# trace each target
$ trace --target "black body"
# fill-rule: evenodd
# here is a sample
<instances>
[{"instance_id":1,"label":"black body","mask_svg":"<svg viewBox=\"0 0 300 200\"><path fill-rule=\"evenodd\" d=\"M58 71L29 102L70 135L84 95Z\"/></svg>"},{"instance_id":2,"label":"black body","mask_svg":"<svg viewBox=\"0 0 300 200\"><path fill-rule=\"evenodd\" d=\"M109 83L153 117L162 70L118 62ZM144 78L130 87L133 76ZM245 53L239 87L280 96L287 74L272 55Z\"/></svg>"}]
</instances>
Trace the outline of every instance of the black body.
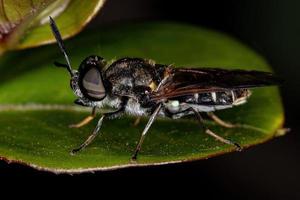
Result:
<instances>
[{"instance_id":1,"label":"black body","mask_svg":"<svg viewBox=\"0 0 300 200\"><path fill-rule=\"evenodd\" d=\"M107 106L119 109L121 105L124 106L124 110L129 114L136 115L150 115L151 113L159 103L163 103L163 107L159 115L162 116L172 117L188 109L190 105L199 112L205 112L228 108L232 106L237 99L246 98L250 95L248 88L278 84L280 80L272 74L268 72L237 70L229 70L210 68L175 68L169 65L155 64L155 62L150 60L137 58L123 58L118 60L107 66L101 66L104 63L103 58L96 56L91 56L84 60L79 69L79 74L84 74L84 72L89 70L93 67L97 68L101 73L101 78L105 87L107 100L93 98L86 95L82 86L82 78L79 78L78 84L83 92L86 103L82 103L82 105L102 107ZM171 109L168 105L169 101L179 103L178 108ZM92 62L95 66L90 66ZM120 103L115 103L118 99ZM190 114L190 111L185 114Z\"/></svg>"},{"instance_id":2,"label":"black body","mask_svg":"<svg viewBox=\"0 0 300 200\"><path fill-rule=\"evenodd\" d=\"M80 65L78 71L72 69L63 41L54 20L50 17L50 25L53 33L66 60L67 64L54 63L57 67L66 67L71 76L71 80L70 84L74 93L78 98L74 103L84 106L93 107L92 114L79 123L70 126L78 128L90 122L96 115L96 108L101 108L105 106L109 107L114 110L103 114L93 132L82 145L72 151L72 154L81 150L91 143L99 132L104 119L110 119L118 117L124 113L137 116L150 116L149 120L142 133L141 137L133 155L131 160L136 160L139 151L147 133L152 124L158 116L174 118L180 118L187 115L194 114L201 126L205 131L205 133L226 144L234 145L237 150L241 150L241 146L214 133L204 125L200 112L206 112L216 123L232 129L234 125L224 122L212 113L213 111L230 108L245 103L250 94L249 88L280 84L280 80L270 73L266 72L239 70L230 70L211 68L175 68L169 65L157 64L154 61L140 58L123 58L116 61L109 65L104 59L98 56L88 56Z\"/></svg>"}]
</instances>

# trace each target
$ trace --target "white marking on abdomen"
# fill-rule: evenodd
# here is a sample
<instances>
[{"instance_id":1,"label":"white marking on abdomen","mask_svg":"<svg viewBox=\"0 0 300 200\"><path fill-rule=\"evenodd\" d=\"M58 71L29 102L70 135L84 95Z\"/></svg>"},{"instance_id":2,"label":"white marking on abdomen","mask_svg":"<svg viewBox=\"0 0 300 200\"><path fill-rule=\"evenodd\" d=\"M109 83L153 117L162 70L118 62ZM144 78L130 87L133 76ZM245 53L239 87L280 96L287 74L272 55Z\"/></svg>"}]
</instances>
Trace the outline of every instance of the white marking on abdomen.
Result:
<instances>
[{"instance_id":1,"label":"white marking on abdomen","mask_svg":"<svg viewBox=\"0 0 300 200\"><path fill-rule=\"evenodd\" d=\"M213 102L216 102L217 101L216 92L212 92L211 94Z\"/></svg>"},{"instance_id":2,"label":"white marking on abdomen","mask_svg":"<svg viewBox=\"0 0 300 200\"><path fill-rule=\"evenodd\" d=\"M232 99L232 103L233 102L236 100L235 95L233 90L231 90Z\"/></svg>"},{"instance_id":3,"label":"white marking on abdomen","mask_svg":"<svg viewBox=\"0 0 300 200\"><path fill-rule=\"evenodd\" d=\"M199 94L197 93L195 93L194 96L196 102L198 102L199 98Z\"/></svg>"}]
</instances>

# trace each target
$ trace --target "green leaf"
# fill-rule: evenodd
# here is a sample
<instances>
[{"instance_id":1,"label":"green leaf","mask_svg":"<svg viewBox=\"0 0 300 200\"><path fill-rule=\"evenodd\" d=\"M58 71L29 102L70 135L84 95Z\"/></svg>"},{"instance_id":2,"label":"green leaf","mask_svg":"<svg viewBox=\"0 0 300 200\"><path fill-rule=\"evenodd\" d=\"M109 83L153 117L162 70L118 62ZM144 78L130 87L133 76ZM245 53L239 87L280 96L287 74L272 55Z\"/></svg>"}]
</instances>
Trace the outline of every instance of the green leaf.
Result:
<instances>
[{"instance_id":1,"label":"green leaf","mask_svg":"<svg viewBox=\"0 0 300 200\"><path fill-rule=\"evenodd\" d=\"M0 53L10 49L22 49L49 43L54 42L53 34L49 30L48 20L49 16L54 17L61 28L62 36L65 38L72 36L79 32L85 26L104 4L105 0L93 0L89 1L73 0L14 0L6 1L2 0L0 4Z\"/></svg>"},{"instance_id":2,"label":"green leaf","mask_svg":"<svg viewBox=\"0 0 300 200\"><path fill-rule=\"evenodd\" d=\"M130 158L146 122L145 118L138 127L131 126L135 118L127 117L104 122L102 135L83 151L74 156L69 155L70 150L78 146L85 140L96 125L97 120L79 129L69 129L68 125L79 121L89 114L86 109L72 105L74 97L69 87L69 76L66 70L53 67L52 62L56 60L63 62L63 58L56 45L52 45L26 51L10 52L0 59L0 68L2 76L0 82L0 139L0 156L7 160L26 164L35 168L57 172L68 172L73 173L94 170L105 170L140 165L152 165L202 159L234 151L232 146L222 144L204 133L193 118L177 120L160 119L155 122L146 139L136 164L130 164ZM113 27L99 28L92 32L85 32L66 42L73 66L78 66L83 59L89 55L94 54L100 55L108 60L119 58L127 56L132 57L151 58L158 63L171 64L177 66L212 67L250 69L270 71L268 64L261 57L241 43L225 35L208 30L191 26L171 23L145 23ZM248 103L234 108L218 112L219 116L225 120L233 123L244 124L239 128L227 129L219 126L210 121L205 122L213 131L246 147L267 141L275 136L281 128L284 120L283 110L279 93L276 87L255 89Z\"/></svg>"}]
</instances>

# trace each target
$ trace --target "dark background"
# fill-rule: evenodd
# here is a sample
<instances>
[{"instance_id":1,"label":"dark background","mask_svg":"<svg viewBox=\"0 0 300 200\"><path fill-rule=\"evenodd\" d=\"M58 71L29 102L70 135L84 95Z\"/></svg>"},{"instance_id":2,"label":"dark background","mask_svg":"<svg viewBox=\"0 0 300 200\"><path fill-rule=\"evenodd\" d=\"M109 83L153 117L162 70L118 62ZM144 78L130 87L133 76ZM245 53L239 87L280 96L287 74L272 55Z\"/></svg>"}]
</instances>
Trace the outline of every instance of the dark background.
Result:
<instances>
[{"instance_id":1,"label":"dark background","mask_svg":"<svg viewBox=\"0 0 300 200\"><path fill-rule=\"evenodd\" d=\"M129 181L134 181L131 191L143 182L140 180L151 181L169 184L170 180L178 186L183 185L194 185L192 191L197 193L199 197L204 194L214 197L222 197L227 198L236 197L246 199L293 199L300 198L300 179L299 134L299 119L298 115L300 95L299 91L300 67L299 59L300 55L300 1L286 0L255 0L197 1L187 0L183 1L155 0L108 0L103 10L93 21L88 28L107 24L131 21L166 20L188 23L213 29L226 33L238 39L252 48L265 57L274 69L275 72L285 79L285 83L281 88L286 114L286 127L293 129L286 136L275 139L265 144L256 146L241 153L234 153L202 161L173 165L119 170L108 172L98 172L94 174L84 174L73 177L78 178L92 177L97 180L98 184L119 178L130 185ZM0 176L15 177L28 177L32 175L36 177L53 177L57 176L50 173L38 172L32 169L15 164L6 164L3 160L0 164ZM59 175L59 177L69 177L69 175ZM153 184L149 189L153 191Z\"/></svg>"}]
</instances>

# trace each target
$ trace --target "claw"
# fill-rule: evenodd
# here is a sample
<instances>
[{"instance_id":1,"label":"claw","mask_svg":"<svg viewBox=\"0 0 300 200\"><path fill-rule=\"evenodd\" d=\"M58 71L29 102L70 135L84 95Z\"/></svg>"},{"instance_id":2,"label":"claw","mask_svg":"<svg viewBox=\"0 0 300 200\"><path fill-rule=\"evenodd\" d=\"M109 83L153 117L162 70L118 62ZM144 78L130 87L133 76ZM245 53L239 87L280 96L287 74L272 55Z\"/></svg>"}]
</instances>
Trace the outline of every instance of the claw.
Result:
<instances>
[{"instance_id":1,"label":"claw","mask_svg":"<svg viewBox=\"0 0 300 200\"><path fill-rule=\"evenodd\" d=\"M235 145L237 151L241 152L243 149L238 143L233 143L233 145Z\"/></svg>"},{"instance_id":2,"label":"claw","mask_svg":"<svg viewBox=\"0 0 300 200\"><path fill-rule=\"evenodd\" d=\"M133 164L137 164L137 162L136 158L131 157L133 158L130 159L130 163Z\"/></svg>"}]
</instances>

